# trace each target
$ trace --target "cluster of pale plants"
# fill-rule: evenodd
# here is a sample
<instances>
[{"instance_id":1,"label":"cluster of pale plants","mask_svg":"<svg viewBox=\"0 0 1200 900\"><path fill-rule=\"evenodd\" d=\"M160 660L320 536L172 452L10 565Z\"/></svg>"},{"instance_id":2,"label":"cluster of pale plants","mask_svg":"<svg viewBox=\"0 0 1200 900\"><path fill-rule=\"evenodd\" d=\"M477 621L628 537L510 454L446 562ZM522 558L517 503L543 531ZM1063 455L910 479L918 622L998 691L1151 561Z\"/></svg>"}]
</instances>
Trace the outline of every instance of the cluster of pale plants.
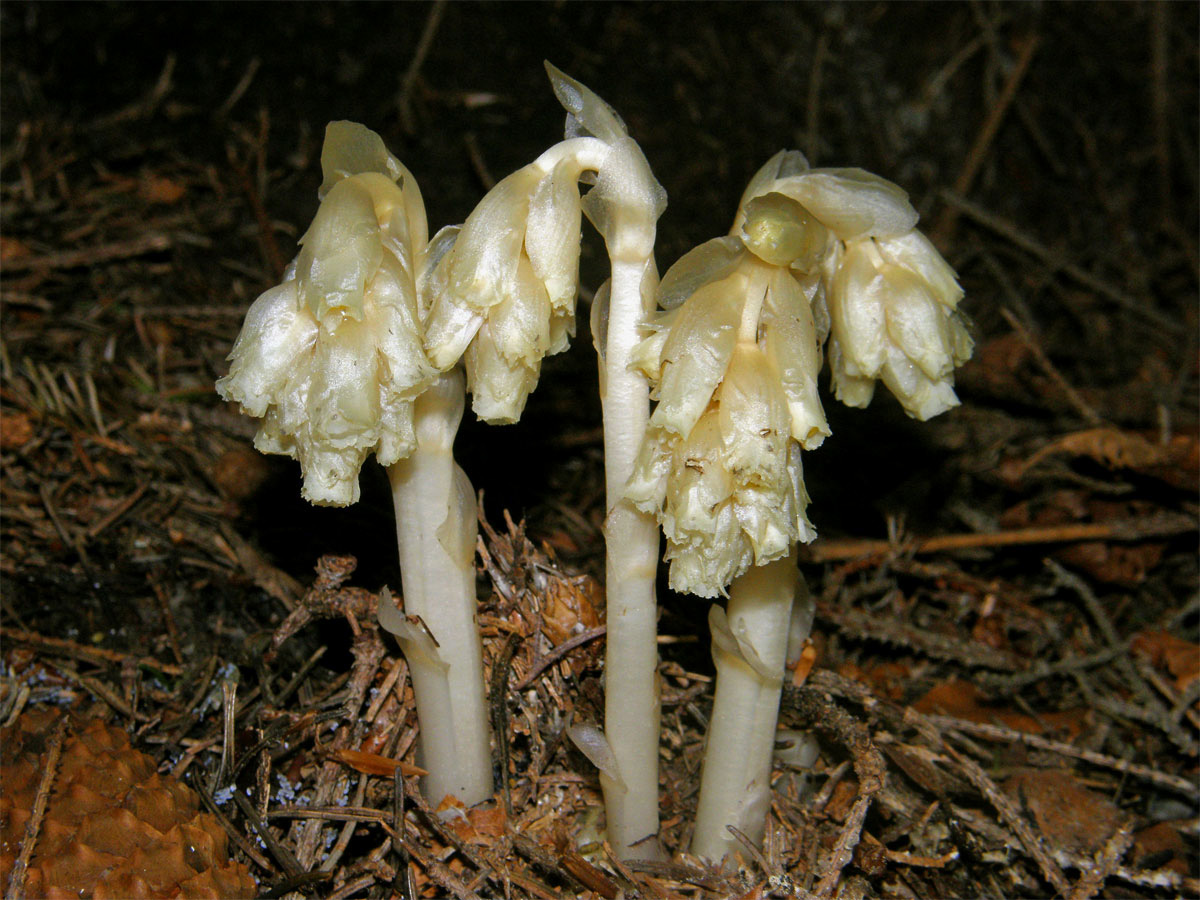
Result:
<instances>
[{"instance_id":1,"label":"cluster of pale plants","mask_svg":"<svg viewBox=\"0 0 1200 900\"><path fill-rule=\"evenodd\" d=\"M780 152L751 179L729 232L687 253L659 279L654 257L656 225L667 198L617 113L584 86L547 65L554 91L567 111L566 138L492 188L463 224L431 236L418 183L372 130L336 121L325 131L319 209L282 281L252 304L217 390L261 422L254 446L299 460L306 500L343 506L359 499L358 471L370 453L385 467L392 488L401 568L401 605L382 591L378 621L398 639L410 667L420 726L417 761L429 772L421 788L435 806L450 794L469 806L491 798L494 789L475 587L476 506L472 484L453 458L453 444L469 392L474 413L490 423L516 423L538 380L543 357L565 350L574 334L583 215L607 243L611 277L596 293L590 313L602 401L606 487L606 637L604 726L578 726L571 735L600 770L609 843L624 858L658 858L659 715L655 582L663 532L672 589L727 601L708 610L717 679L691 851L717 863L739 846L729 826L756 842L764 833L781 687L811 629L812 609L796 566L796 544L814 539L800 457L830 434L816 385L826 355L838 400L865 407L880 380L915 418L926 419L956 404L952 374L972 348L956 307L962 295L952 270L916 227L917 215L901 188L860 169L811 169L800 152Z\"/></svg>"}]
</instances>

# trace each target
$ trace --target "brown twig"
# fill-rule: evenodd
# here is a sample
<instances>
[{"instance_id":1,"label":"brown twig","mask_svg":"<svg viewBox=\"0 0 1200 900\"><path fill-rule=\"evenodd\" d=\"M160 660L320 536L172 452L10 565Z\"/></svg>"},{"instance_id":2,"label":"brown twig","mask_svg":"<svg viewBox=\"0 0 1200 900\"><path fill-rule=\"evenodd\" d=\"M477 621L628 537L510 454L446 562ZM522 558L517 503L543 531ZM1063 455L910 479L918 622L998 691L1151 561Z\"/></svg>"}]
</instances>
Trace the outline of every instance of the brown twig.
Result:
<instances>
[{"instance_id":1,"label":"brown twig","mask_svg":"<svg viewBox=\"0 0 1200 900\"><path fill-rule=\"evenodd\" d=\"M275 237L274 228L248 167L237 155L232 144L227 149L228 158L257 223L262 248L267 264L274 279L279 280L285 271L287 263ZM255 155L260 156L264 152L261 141L256 147L252 148Z\"/></svg>"},{"instance_id":2,"label":"brown twig","mask_svg":"<svg viewBox=\"0 0 1200 900\"><path fill-rule=\"evenodd\" d=\"M1093 425L1104 425L1104 421L1055 367L1034 337L1020 320L1008 308L1001 308L1001 314L1013 329L1021 341L1030 352L1045 374L1059 386L1069 402L1087 422Z\"/></svg>"},{"instance_id":3,"label":"brown twig","mask_svg":"<svg viewBox=\"0 0 1200 900\"><path fill-rule=\"evenodd\" d=\"M124 516L136 505L149 489L149 485L144 482L139 485L103 518L88 528L85 533L88 540L93 540Z\"/></svg>"},{"instance_id":4,"label":"brown twig","mask_svg":"<svg viewBox=\"0 0 1200 900\"><path fill-rule=\"evenodd\" d=\"M828 53L829 35L822 31L818 36L811 63L806 106L806 146L807 156L811 164L816 165L820 152L820 118L822 79L825 61Z\"/></svg>"},{"instance_id":5,"label":"brown twig","mask_svg":"<svg viewBox=\"0 0 1200 900\"><path fill-rule=\"evenodd\" d=\"M64 270L95 267L109 262L156 253L164 252L172 246L172 240L168 234L152 232L132 238L74 250L65 250L42 255L17 256L4 262L5 274L33 270Z\"/></svg>"},{"instance_id":6,"label":"brown twig","mask_svg":"<svg viewBox=\"0 0 1200 900\"><path fill-rule=\"evenodd\" d=\"M951 659L973 667L984 667L1007 672L1021 671L1028 663L1016 655L976 641L964 640L960 635L940 635L884 615L873 615L860 610L846 607L844 603L819 601L817 608L818 618L856 636L865 636L891 644L898 645L921 652L938 659Z\"/></svg>"},{"instance_id":7,"label":"brown twig","mask_svg":"<svg viewBox=\"0 0 1200 900\"><path fill-rule=\"evenodd\" d=\"M812 728L829 735L849 749L858 783L859 795L847 816L821 878L813 891L816 896L826 898L832 896L860 838L863 824L873 798L884 787L886 779L886 765L866 726L855 719L821 690L807 686L800 688L785 688L783 713L797 720L800 726Z\"/></svg>"},{"instance_id":8,"label":"brown twig","mask_svg":"<svg viewBox=\"0 0 1200 900\"><path fill-rule=\"evenodd\" d=\"M1049 853L1041 836L1035 832L1010 799L975 761L964 756L947 743L941 747L953 758L964 775L984 795L997 811L1003 823L1009 827L1025 849L1036 862L1044 877L1060 895L1067 895L1070 891L1070 885L1058 864Z\"/></svg>"},{"instance_id":9,"label":"brown twig","mask_svg":"<svg viewBox=\"0 0 1200 900\"><path fill-rule=\"evenodd\" d=\"M436 36L445 8L446 0L435 0L429 11L417 46L413 52L409 65L401 79L401 88L398 100L398 105L402 126L406 134L411 135L417 133L417 124L413 115L412 96L423 65Z\"/></svg>"},{"instance_id":10,"label":"brown twig","mask_svg":"<svg viewBox=\"0 0 1200 900\"><path fill-rule=\"evenodd\" d=\"M984 121L968 153L954 187L955 194L964 196L970 191L1020 85L1040 42L1039 36L1035 33L1022 40L1017 58L1003 88ZM943 245L950 237L959 215L959 210L952 206L944 209L930 235L936 244Z\"/></svg>"},{"instance_id":11,"label":"brown twig","mask_svg":"<svg viewBox=\"0 0 1200 900\"><path fill-rule=\"evenodd\" d=\"M1132 845L1134 840L1133 826L1135 819L1129 818L1112 834L1095 858L1093 864L1085 868L1068 895L1069 900L1089 900L1097 894L1118 865L1120 860Z\"/></svg>"},{"instance_id":12,"label":"brown twig","mask_svg":"<svg viewBox=\"0 0 1200 900\"><path fill-rule=\"evenodd\" d=\"M1173 217L1173 196L1171 170L1170 128L1171 94L1169 73L1170 69L1169 48L1170 16L1171 12L1169 4L1162 3L1151 5L1149 18L1151 54L1150 67L1151 108L1153 113L1153 134L1161 220L1168 223Z\"/></svg>"},{"instance_id":13,"label":"brown twig","mask_svg":"<svg viewBox=\"0 0 1200 900\"><path fill-rule=\"evenodd\" d=\"M501 787L504 800L506 813L510 818L513 814L510 779L510 758L511 752L508 735L507 685L513 657L521 638L517 632L509 634L492 668L492 675L489 693L489 704L491 723L497 744L502 782Z\"/></svg>"},{"instance_id":14,"label":"brown twig","mask_svg":"<svg viewBox=\"0 0 1200 900\"><path fill-rule=\"evenodd\" d=\"M47 748L47 756L31 809L30 816L25 826L21 847L10 874L4 900L18 900L25 896L25 880L29 864L33 856L52 786L58 773L58 767L68 722L64 716L55 725L49 737Z\"/></svg>"},{"instance_id":15,"label":"brown twig","mask_svg":"<svg viewBox=\"0 0 1200 900\"><path fill-rule=\"evenodd\" d=\"M153 669L167 675L178 676L184 674L184 668L178 665L162 662L151 657L137 656L104 648L85 646L66 639L48 637L21 629L3 628L0 633L6 639L33 646L44 652L55 653L95 663L111 663L123 665L130 662L137 666Z\"/></svg>"},{"instance_id":16,"label":"brown twig","mask_svg":"<svg viewBox=\"0 0 1200 900\"><path fill-rule=\"evenodd\" d=\"M572 650L606 634L606 626L602 625L584 631L552 648L549 652L539 657L526 675L516 684L514 689L519 691L529 686L543 671L557 662Z\"/></svg>"},{"instance_id":17,"label":"brown twig","mask_svg":"<svg viewBox=\"0 0 1200 900\"><path fill-rule=\"evenodd\" d=\"M63 541L74 549L84 569L90 574L93 568L83 543L75 532L69 529L60 517L52 500L50 488L47 483L43 481L38 486L41 499L44 507L52 523Z\"/></svg>"},{"instance_id":18,"label":"brown twig","mask_svg":"<svg viewBox=\"0 0 1200 900\"><path fill-rule=\"evenodd\" d=\"M1079 759L1084 762L1157 784L1193 798L1200 797L1200 790L1194 781L1119 758L997 724L973 722L948 716L928 715L924 717L937 728L967 733L984 739L1007 743L1021 743L1031 748Z\"/></svg>"},{"instance_id":19,"label":"brown twig","mask_svg":"<svg viewBox=\"0 0 1200 900\"><path fill-rule=\"evenodd\" d=\"M1106 297L1120 307L1138 316L1173 335L1183 333L1186 327L1181 319L1159 311L1151 299L1131 296L1088 272L1080 266L1065 260L1055 251L1049 249L1014 225L954 192L944 189L938 192L940 198L958 209L969 218L1039 259L1054 272L1062 272L1084 286Z\"/></svg>"},{"instance_id":20,"label":"brown twig","mask_svg":"<svg viewBox=\"0 0 1200 900\"><path fill-rule=\"evenodd\" d=\"M948 552L960 550L1101 540L1114 541L1136 541L1192 533L1199 527L1195 520L1186 516L1161 513L1138 518L1102 522L1030 527L989 533L943 535L896 544L885 540L857 539L823 540L802 549L806 561L817 562L839 561L902 552L921 554Z\"/></svg>"}]
</instances>

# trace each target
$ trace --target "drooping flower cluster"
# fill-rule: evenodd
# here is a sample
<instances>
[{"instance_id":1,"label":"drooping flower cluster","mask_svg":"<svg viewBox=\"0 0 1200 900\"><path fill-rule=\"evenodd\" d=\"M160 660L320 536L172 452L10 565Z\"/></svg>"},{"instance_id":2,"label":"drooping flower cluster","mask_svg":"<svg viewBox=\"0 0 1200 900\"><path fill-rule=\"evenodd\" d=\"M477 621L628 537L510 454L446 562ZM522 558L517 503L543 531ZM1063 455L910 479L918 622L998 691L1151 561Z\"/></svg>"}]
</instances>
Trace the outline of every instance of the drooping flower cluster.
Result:
<instances>
[{"instance_id":1,"label":"drooping flower cluster","mask_svg":"<svg viewBox=\"0 0 1200 900\"><path fill-rule=\"evenodd\" d=\"M713 598L751 565L762 565L787 553L796 540L809 541L814 534L805 514L808 499L802 477L800 449L818 446L829 432L815 389L821 360L807 287L785 268L764 262L734 239L716 239L685 256L663 279L664 294L705 268L729 269L728 274L699 286L683 303L658 318L653 335L639 347L638 362L656 387L657 404L626 495L642 510L657 512L667 538L672 588Z\"/></svg>"},{"instance_id":2,"label":"drooping flower cluster","mask_svg":"<svg viewBox=\"0 0 1200 900\"><path fill-rule=\"evenodd\" d=\"M429 256L437 261L425 292L432 301L426 326L426 348L433 363L442 369L463 358L473 410L484 420L500 423L516 422L538 380L543 357L565 351L575 329L581 214L585 212L610 243L643 237L644 203L626 211L623 195L647 183L657 192L650 200L657 216L666 200L637 144L630 138L618 115L590 90L547 63L553 88L568 110L567 138L494 186L458 230L448 229L434 239ZM595 172L595 186L581 199L578 184L584 171ZM643 255L652 251L638 246Z\"/></svg>"},{"instance_id":3,"label":"drooping flower cluster","mask_svg":"<svg viewBox=\"0 0 1200 900\"><path fill-rule=\"evenodd\" d=\"M824 288L813 314L828 328L829 358L835 397L851 407L865 407L872 399L876 380L884 382L910 416L924 421L959 404L953 389L953 371L969 357L973 346L964 318L956 311L963 294L953 270L927 238L916 229L917 215L901 188L861 169L809 169L801 154L794 152L777 154L754 178L744 194L735 230L745 230L747 211L756 203L779 195L797 202L802 211L828 230L827 244L817 263ZM801 266L794 260L789 267L811 272L811 257Z\"/></svg>"},{"instance_id":4,"label":"drooping flower cluster","mask_svg":"<svg viewBox=\"0 0 1200 900\"><path fill-rule=\"evenodd\" d=\"M373 451L385 467L408 455L414 446L413 402L436 374L423 349L416 285L426 256L427 226L421 194L411 174L387 151L378 135L355 122L333 122L328 126L322 156L321 204L282 283L263 293L251 307L230 356L230 373L216 384L221 397L239 402L244 413L264 419L254 440L257 450L299 458L303 476L303 497L316 504L346 505L358 501L358 472L367 455Z\"/></svg>"},{"instance_id":5,"label":"drooping flower cluster","mask_svg":"<svg viewBox=\"0 0 1200 900\"><path fill-rule=\"evenodd\" d=\"M511 423L518 420L528 397L537 383L543 356L564 351L574 330L581 220L578 181L583 168L577 157L567 154L547 165L538 160L498 182L470 215L431 277L432 306L427 324L426 345L434 364L444 368L463 358L475 413L487 421Z\"/></svg>"},{"instance_id":6,"label":"drooping flower cluster","mask_svg":"<svg viewBox=\"0 0 1200 900\"><path fill-rule=\"evenodd\" d=\"M680 259L664 276L659 292L660 313L637 352L637 363L654 384L657 404L626 494L635 506L658 515L667 539L672 588L714 598L745 570L782 558L796 541L810 541L816 534L807 519L800 451L816 448L829 433L816 386L827 340L836 395L848 405L866 406L877 378L885 383L911 415L924 420L958 403L952 389L953 369L970 355L971 341L955 308L962 294L951 269L915 226L918 217L900 188L863 170L811 170L799 152L777 154L752 180L743 197L731 234L705 243Z\"/></svg>"}]
</instances>

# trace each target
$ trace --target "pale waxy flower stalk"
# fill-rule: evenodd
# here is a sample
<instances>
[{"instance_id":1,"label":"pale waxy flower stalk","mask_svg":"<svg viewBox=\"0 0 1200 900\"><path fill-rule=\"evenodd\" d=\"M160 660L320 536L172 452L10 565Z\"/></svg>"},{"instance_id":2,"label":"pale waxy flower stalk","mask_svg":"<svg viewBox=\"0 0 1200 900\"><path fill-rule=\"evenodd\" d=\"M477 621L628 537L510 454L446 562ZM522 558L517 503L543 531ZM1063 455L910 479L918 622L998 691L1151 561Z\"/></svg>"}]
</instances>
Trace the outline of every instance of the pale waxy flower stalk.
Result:
<instances>
[{"instance_id":1,"label":"pale waxy flower stalk","mask_svg":"<svg viewBox=\"0 0 1200 900\"><path fill-rule=\"evenodd\" d=\"M752 180L743 197L731 233L690 251L665 274L659 292L660 312L634 356L652 382L657 400L626 496L641 509L657 514L667 538L671 587L707 598L727 596L726 608L711 606L709 618L718 677L691 850L716 862L740 847L727 825L761 843L770 796L771 761L782 684L811 627L812 606L796 569L795 545L816 537L808 517L800 451L815 449L830 433L816 388L824 348L828 346L835 393L846 404L865 407L881 379L913 417L925 419L958 403L952 388L953 369L970 355L971 341L955 308L962 295L951 269L915 226L918 217L900 188L861 169L810 170L800 153L777 154Z\"/></svg>"},{"instance_id":2,"label":"pale waxy flower stalk","mask_svg":"<svg viewBox=\"0 0 1200 900\"><path fill-rule=\"evenodd\" d=\"M634 508L622 495L649 415L649 383L629 362L652 304L657 277L653 256L656 223L666 197L618 115L587 88L547 65L555 92L568 111L567 138L494 187L461 227L443 229L431 241L417 184L371 131L348 123L332 124L323 157L322 205L283 284L266 293L252 307L219 390L264 421L255 445L262 451L290 454L301 462L305 497L316 503L344 505L358 500L357 470L372 451L387 468L396 506L404 592L404 612L384 602L379 620L399 637L412 669L421 726L421 763L430 770L425 789L435 805L448 792L471 804L492 792L471 562L475 528L469 481L453 461L451 446L462 412L464 383L478 417L497 423L516 422L537 382L543 357L565 350L574 330L582 214L586 214L607 241L612 275L593 308L604 412L608 517L608 696L605 735L598 734L609 839L620 857L658 857L658 717L655 578L658 540L655 518ZM581 199L578 182L590 172L594 185Z\"/></svg>"},{"instance_id":3,"label":"pale waxy flower stalk","mask_svg":"<svg viewBox=\"0 0 1200 900\"><path fill-rule=\"evenodd\" d=\"M582 210L605 239L610 261L610 280L598 292L592 308L592 335L599 357L606 477L606 600L605 727L584 737L600 767L608 840L619 858L660 858L658 804L659 699L657 677L657 611L655 587L659 537L654 517L634 508L623 495L649 415L649 386L644 375L631 366L631 355L652 308L657 276L653 255L657 220L665 206L665 194L619 116L591 90L546 64L555 93L567 112L566 138L492 191L506 198L496 217L512 221L510 249L499 257L466 249L470 218L447 265L446 317L468 311L478 325L476 356L465 354L475 407L481 414L504 418L524 402L524 385L536 377L536 368L507 342L516 333L530 334L551 353L565 345L573 326ZM506 305L511 289L491 290L498 275L503 285L526 285L517 304L530 314L508 315ZM593 186L580 199L577 183L586 172L592 176ZM499 391L491 385L511 383L512 387Z\"/></svg>"},{"instance_id":4,"label":"pale waxy flower stalk","mask_svg":"<svg viewBox=\"0 0 1200 900\"><path fill-rule=\"evenodd\" d=\"M623 496L649 413L649 387L644 375L630 366L630 356L652 307L657 277L653 255L657 219L666 200L642 153L615 112L587 88L547 64L554 91L568 112L566 137L528 165L498 182L460 228L445 230L432 241L423 297L429 300L423 343L432 365L443 370L462 357L473 409L480 418L499 423L516 422L539 377L542 358L565 349L574 330L582 214L586 214L607 242L612 275L593 307L593 334L600 357L608 511L604 530L608 547L606 696L605 733L593 735L592 745L606 744L601 772L610 842L620 857L658 857L658 718L655 575L659 548L655 518L634 508ZM593 176L593 187L581 198L578 185L585 174Z\"/></svg>"},{"instance_id":5,"label":"pale waxy flower stalk","mask_svg":"<svg viewBox=\"0 0 1200 900\"><path fill-rule=\"evenodd\" d=\"M230 356L231 372L216 385L223 398L237 401L246 413L264 420L254 442L259 451L291 455L300 461L305 499L323 505L349 505L359 499L358 470L372 451L387 470L392 487L401 560L404 612L398 611L384 591L379 620L398 637L410 665L420 718L419 763L430 772L422 786L434 807L448 794L470 805L490 797L493 784L473 567L476 522L473 492L464 472L453 463L452 445L463 410L463 381L452 360L436 366L426 354L424 324L431 257L424 206L415 181L374 132L351 122L334 122L328 127L322 157L321 205L282 284L265 292L252 306Z\"/></svg>"}]
</instances>

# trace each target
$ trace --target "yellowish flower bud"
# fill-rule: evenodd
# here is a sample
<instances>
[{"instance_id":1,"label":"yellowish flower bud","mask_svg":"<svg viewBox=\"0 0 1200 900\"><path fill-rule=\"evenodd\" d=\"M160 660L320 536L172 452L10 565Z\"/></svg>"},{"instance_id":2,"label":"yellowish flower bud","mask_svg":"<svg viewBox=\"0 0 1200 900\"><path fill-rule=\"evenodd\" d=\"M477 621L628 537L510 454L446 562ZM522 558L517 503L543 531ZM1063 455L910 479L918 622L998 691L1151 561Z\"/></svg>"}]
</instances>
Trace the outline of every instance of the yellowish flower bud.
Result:
<instances>
[{"instance_id":1,"label":"yellowish flower bud","mask_svg":"<svg viewBox=\"0 0 1200 900\"><path fill-rule=\"evenodd\" d=\"M302 495L313 503L345 505L358 500L358 469L372 451L386 467L409 453L414 445L412 403L435 374L423 351L414 277L425 249L427 229L419 194L410 174L385 150L378 136L358 124L331 123L322 157L325 174L322 203L282 284L265 292L251 307L230 356L230 373L216 384L221 396L239 402L246 413L264 419L254 443L262 451L298 457L304 479Z\"/></svg>"},{"instance_id":2,"label":"yellowish flower bud","mask_svg":"<svg viewBox=\"0 0 1200 900\"><path fill-rule=\"evenodd\" d=\"M700 286L678 307L661 315L634 357L656 386L657 404L625 494L639 508L658 515L667 539L672 588L712 598L748 568L783 557L797 540L809 540L815 535L804 514L808 500L801 475L800 446L817 446L828 431L815 390L820 354L807 294L789 270L762 262L743 252L732 273ZM710 254L691 254L676 264L698 271L724 272L726 265L710 266ZM663 284L695 284L692 274L668 272ZM718 244L711 249L719 256L724 252Z\"/></svg>"},{"instance_id":3,"label":"yellowish flower bud","mask_svg":"<svg viewBox=\"0 0 1200 900\"><path fill-rule=\"evenodd\" d=\"M751 200L745 207L745 220L741 229L741 237L747 249L766 262L778 266L791 266L800 271L811 271L826 253L829 236L828 230L798 202L781 194L772 192Z\"/></svg>"},{"instance_id":4,"label":"yellowish flower bud","mask_svg":"<svg viewBox=\"0 0 1200 900\"><path fill-rule=\"evenodd\" d=\"M435 293L425 331L426 347L433 364L446 369L463 358L475 413L489 422L508 423L517 421L531 392L536 386L543 357L566 349L574 330L582 204L576 187L582 168L580 161L568 153L545 169L535 162L497 183L468 218L431 280Z\"/></svg>"},{"instance_id":5,"label":"yellowish flower bud","mask_svg":"<svg viewBox=\"0 0 1200 900\"><path fill-rule=\"evenodd\" d=\"M970 356L973 344L963 320L955 311L962 293L949 267L923 235L914 232L879 242L868 238L849 242L833 276L828 298L831 321L830 358L835 394L850 406L865 406L872 397L874 379L883 380L911 417L925 420L959 404L953 389L953 370Z\"/></svg>"}]
</instances>

